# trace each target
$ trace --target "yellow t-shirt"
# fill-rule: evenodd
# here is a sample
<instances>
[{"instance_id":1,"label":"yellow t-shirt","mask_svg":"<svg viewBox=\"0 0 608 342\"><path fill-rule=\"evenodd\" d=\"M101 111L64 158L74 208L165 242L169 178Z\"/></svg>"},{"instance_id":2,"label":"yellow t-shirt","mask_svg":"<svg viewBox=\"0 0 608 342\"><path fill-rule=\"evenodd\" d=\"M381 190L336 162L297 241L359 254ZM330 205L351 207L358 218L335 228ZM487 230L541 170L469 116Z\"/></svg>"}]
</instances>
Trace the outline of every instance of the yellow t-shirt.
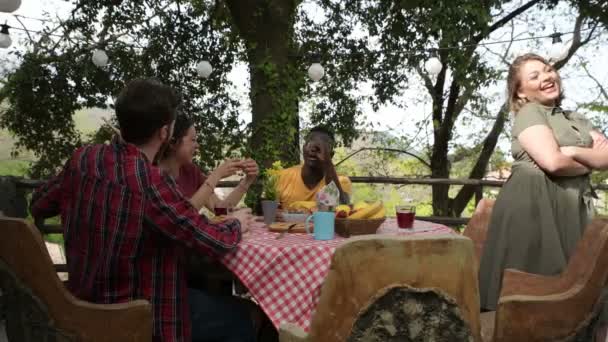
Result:
<instances>
[{"instance_id":1,"label":"yellow t-shirt","mask_svg":"<svg viewBox=\"0 0 608 342\"><path fill-rule=\"evenodd\" d=\"M325 185L325 181L323 178L314 188L310 189L304 183L301 175L302 165L296 166L279 171L278 175L277 190L279 199L284 207L295 201L315 201L315 194ZM350 195L352 192L352 183L348 177L339 175L338 178L343 191Z\"/></svg>"}]
</instances>

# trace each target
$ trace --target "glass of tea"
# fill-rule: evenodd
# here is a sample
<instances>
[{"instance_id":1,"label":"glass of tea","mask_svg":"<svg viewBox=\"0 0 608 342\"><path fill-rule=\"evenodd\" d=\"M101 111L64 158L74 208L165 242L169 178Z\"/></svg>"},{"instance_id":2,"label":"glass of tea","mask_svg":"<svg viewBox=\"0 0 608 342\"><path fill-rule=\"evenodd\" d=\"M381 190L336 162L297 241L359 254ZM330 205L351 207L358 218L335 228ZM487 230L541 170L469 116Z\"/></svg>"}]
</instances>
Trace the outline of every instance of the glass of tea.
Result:
<instances>
[{"instance_id":1,"label":"glass of tea","mask_svg":"<svg viewBox=\"0 0 608 342\"><path fill-rule=\"evenodd\" d=\"M409 228L409 229L413 228L414 219L416 210L415 206L409 205L405 205L401 206L397 206L396 211L397 223L399 228Z\"/></svg>"},{"instance_id":2,"label":"glass of tea","mask_svg":"<svg viewBox=\"0 0 608 342\"><path fill-rule=\"evenodd\" d=\"M231 213L232 213L232 208L220 207L215 207L214 210L214 214L217 216L225 216Z\"/></svg>"}]
</instances>

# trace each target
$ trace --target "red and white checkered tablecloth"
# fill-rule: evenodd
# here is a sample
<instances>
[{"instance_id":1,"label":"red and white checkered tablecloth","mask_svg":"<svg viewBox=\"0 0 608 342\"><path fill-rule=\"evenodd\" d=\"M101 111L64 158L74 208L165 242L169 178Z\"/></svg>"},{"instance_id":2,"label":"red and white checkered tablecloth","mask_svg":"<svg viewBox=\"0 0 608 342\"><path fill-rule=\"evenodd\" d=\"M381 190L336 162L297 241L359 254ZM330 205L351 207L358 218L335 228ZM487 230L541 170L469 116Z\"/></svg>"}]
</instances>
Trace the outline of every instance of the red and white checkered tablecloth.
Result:
<instances>
[{"instance_id":1,"label":"red and white checkered tablecloth","mask_svg":"<svg viewBox=\"0 0 608 342\"><path fill-rule=\"evenodd\" d=\"M263 223L257 223L239 245L236 251L225 256L222 260L226 267L236 275L265 312L277 328L284 322L294 323L308 331L313 312L319 299L321 287L330 265L332 256L336 248L347 240L338 236L332 241L318 241L306 234L287 234L281 239L276 239L278 233L269 232ZM398 229L395 218L388 218L378 230L378 234L417 235L427 235L453 233L452 229L443 225L421 221L415 221L413 229Z\"/></svg>"}]
</instances>

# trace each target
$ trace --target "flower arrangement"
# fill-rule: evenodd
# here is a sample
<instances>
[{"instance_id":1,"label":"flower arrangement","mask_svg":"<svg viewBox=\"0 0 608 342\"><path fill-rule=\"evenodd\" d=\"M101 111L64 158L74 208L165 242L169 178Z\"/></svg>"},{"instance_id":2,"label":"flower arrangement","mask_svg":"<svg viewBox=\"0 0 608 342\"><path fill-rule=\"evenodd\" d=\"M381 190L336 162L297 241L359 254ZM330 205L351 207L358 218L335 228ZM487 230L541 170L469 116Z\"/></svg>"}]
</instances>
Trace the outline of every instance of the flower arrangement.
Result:
<instances>
[{"instance_id":1,"label":"flower arrangement","mask_svg":"<svg viewBox=\"0 0 608 342\"><path fill-rule=\"evenodd\" d=\"M277 190L277 186L279 174L279 171L283 169L282 165L280 161L277 161L273 163L271 168L265 170L263 173L264 178L262 188L262 197L266 200L277 200L278 196Z\"/></svg>"}]
</instances>

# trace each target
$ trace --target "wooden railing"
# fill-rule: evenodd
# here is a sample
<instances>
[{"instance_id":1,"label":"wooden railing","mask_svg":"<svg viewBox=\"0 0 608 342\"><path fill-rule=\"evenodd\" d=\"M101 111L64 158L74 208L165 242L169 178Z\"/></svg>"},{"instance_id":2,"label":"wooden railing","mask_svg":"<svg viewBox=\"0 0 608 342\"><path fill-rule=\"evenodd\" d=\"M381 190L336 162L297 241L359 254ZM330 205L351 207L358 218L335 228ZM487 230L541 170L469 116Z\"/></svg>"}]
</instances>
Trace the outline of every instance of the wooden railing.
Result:
<instances>
[{"instance_id":1,"label":"wooden railing","mask_svg":"<svg viewBox=\"0 0 608 342\"><path fill-rule=\"evenodd\" d=\"M475 194L475 199L477 203L483 196L483 187L502 187L505 181L497 180L459 179L416 178L382 177L360 176L349 177L353 183L378 184L423 185L431 186L436 184L451 185L468 185L477 187ZM467 224L469 217L453 217L431 216L417 216L416 219L420 220L433 222L450 226L457 226ZM36 188L42 184L42 181L15 178L16 187L20 190L18 193L23 194ZM60 225L49 225L42 222L36 222L37 227L39 228L42 234L60 234L64 232ZM218 183L218 187L237 187L238 181L223 181ZM604 184L593 185L595 190L608 190L608 185ZM58 272L65 271L65 265L56 265Z\"/></svg>"},{"instance_id":2,"label":"wooden railing","mask_svg":"<svg viewBox=\"0 0 608 342\"><path fill-rule=\"evenodd\" d=\"M449 185L468 185L477 187L475 194L475 202L478 203L483 197L483 187L502 187L505 181L499 180L459 179L418 178L384 177L362 176L354 176L350 178L352 183L410 185L428 185L430 186L438 184ZM425 216L424 216L415 217L420 220L433 222L450 226L456 226L466 224L470 218L466 217ZM26 190L32 190L42 184L43 181L22 179L17 179L17 186ZM57 225L43 225L43 227L39 227L44 234L58 233L62 233L62 228ZM220 181L217 187L235 187L238 185L238 181ZM598 184L593 186L595 190L600 190L604 191L608 190L608 185L604 184Z\"/></svg>"}]
</instances>

